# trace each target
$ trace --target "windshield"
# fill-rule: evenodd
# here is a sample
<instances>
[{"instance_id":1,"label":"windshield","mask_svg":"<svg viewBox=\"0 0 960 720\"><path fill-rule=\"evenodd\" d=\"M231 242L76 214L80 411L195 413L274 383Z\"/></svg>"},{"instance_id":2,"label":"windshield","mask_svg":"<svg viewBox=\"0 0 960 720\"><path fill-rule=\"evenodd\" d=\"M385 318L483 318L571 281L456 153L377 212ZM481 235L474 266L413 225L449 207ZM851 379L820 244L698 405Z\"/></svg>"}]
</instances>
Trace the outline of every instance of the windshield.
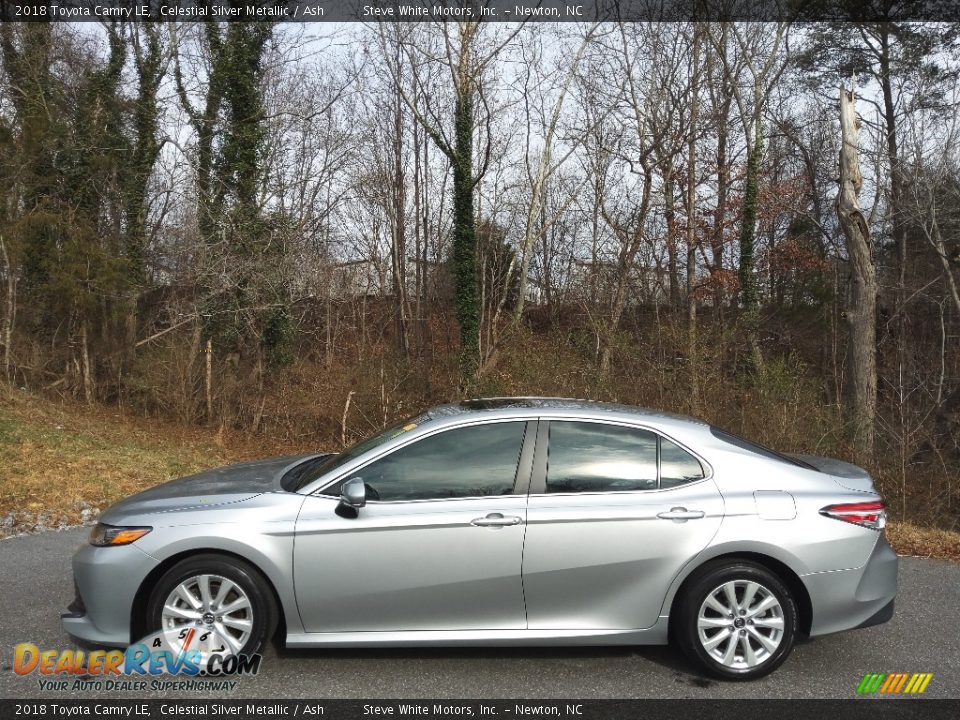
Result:
<instances>
[{"instance_id":1,"label":"windshield","mask_svg":"<svg viewBox=\"0 0 960 720\"><path fill-rule=\"evenodd\" d=\"M288 491L297 491L318 479L322 476L346 464L367 452L415 428L428 418L424 415L419 415L406 420L354 445L340 454L328 455L313 458L294 467L285 474L281 481L281 486Z\"/></svg>"}]
</instances>

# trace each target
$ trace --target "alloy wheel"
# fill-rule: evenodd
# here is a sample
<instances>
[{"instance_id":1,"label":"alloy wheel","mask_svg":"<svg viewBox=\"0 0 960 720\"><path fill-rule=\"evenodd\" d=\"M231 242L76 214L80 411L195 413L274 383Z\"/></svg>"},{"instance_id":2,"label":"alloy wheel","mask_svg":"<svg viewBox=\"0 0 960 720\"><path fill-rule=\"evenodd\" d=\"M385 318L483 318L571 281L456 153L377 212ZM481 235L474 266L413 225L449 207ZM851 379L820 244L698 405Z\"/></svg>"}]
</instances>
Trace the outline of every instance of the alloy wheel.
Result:
<instances>
[{"instance_id":1,"label":"alloy wheel","mask_svg":"<svg viewBox=\"0 0 960 720\"><path fill-rule=\"evenodd\" d=\"M161 610L162 629L166 631L192 627L215 631L229 646L230 654L236 654L248 643L253 629L254 619L253 606L247 594L239 584L223 576L211 574L202 574L187 578L178 584L168 595Z\"/></svg>"},{"instance_id":2,"label":"alloy wheel","mask_svg":"<svg viewBox=\"0 0 960 720\"><path fill-rule=\"evenodd\" d=\"M697 635L703 648L712 659L727 668L738 670L757 668L767 662L777 650L784 636L784 611L776 596L766 586L751 580L730 580L717 587L707 595L700 607L697 619Z\"/></svg>"}]
</instances>

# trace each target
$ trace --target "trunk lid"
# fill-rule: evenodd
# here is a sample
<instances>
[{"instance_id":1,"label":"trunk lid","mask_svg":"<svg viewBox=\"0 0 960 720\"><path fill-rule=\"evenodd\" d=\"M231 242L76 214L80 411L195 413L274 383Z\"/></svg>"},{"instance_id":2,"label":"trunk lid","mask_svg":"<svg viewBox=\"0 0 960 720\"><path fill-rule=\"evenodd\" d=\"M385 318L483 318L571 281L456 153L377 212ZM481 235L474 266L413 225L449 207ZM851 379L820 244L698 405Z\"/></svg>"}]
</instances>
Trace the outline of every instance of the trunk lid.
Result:
<instances>
[{"instance_id":1,"label":"trunk lid","mask_svg":"<svg viewBox=\"0 0 960 720\"><path fill-rule=\"evenodd\" d=\"M838 459L804 454L790 454L789 456L811 465L817 470L832 477L838 485L854 491L876 493L872 478L867 471L860 467Z\"/></svg>"}]
</instances>

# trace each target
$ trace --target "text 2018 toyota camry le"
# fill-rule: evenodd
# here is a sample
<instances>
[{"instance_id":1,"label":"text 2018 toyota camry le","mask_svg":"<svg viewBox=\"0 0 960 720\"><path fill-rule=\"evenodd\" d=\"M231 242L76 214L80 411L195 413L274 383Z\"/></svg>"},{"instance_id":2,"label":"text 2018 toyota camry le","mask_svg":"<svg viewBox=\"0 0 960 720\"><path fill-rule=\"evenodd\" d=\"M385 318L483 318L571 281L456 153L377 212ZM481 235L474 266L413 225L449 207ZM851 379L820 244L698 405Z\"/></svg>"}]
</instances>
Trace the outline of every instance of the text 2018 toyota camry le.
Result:
<instances>
[{"instance_id":1,"label":"text 2018 toyota camry le","mask_svg":"<svg viewBox=\"0 0 960 720\"><path fill-rule=\"evenodd\" d=\"M898 559L884 538L885 508L866 471L835 459L781 455L694 419L623 406L575 400L512 398L479 400L437 407L336 455L318 454L220 468L155 487L112 506L72 561L78 596L62 619L67 633L101 645L125 645L149 632L198 629L219 635L233 652L255 652L280 626L288 647L434 645L663 644L672 639L708 672L735 680L768 674L785 660L799 634L814 636L883 623L893 616Z\"/></svg>"}]
</instances>

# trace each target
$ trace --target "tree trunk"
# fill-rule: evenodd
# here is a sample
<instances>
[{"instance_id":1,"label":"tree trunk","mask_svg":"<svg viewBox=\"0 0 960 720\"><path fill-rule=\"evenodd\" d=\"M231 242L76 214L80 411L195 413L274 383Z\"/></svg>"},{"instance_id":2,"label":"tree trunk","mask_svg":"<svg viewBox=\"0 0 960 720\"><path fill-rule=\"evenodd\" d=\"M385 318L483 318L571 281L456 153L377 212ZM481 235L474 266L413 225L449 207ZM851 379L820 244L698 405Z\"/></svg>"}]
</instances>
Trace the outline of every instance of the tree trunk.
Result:
<instances>
[{"instance_id":1,"label":"tree trunk","mask_svg":"<svg viewBox=\"0 0 960 720\"><path fill-rule=\"evenodd\" d=\"M551 243L554 235L555 230L552 226L548 231L547 214L547 208L546 203L541 205L541 219L543 254L542 291L543 292L542 301L547 307L549 317L553 318L552 274L551 267L554 260L553 259ZM508 288L510 279L507 278Z\"/></svg>"},{"instance_id":2,"label":"tree trunk","mask_svg":"<svg viewBox=\"0 0 960 720\"><path fill-rule=\"evenodd\" d=\"M890 34L882 30L879 64L879 76L883 101L883 113L887 154L890 170L890 210L891 232L895 243L897 260L897 311L900 336L899 343L903 346L904 336L904 315L901 309L905 298L906 268L907 264L906 235L903 207L903 170L899 157L898 140L896 132L896 115L890 55ZM885 30L886 26L880 25Z\"/></svg>"},{"instance_id":3,"label":"tree trunk","mask_svg":"<svg viewBox=\"0 0 960 720\"><path fill-rule=\"evenodd\" d=\"M474 182L473 169L473 134L474 128L472 79L462 76L455 103L455 149L453 161L453 191L454 195L453 212L453 258L456 313L460 330L460 368L461 384L465 386L471 382L479 362L479 318L477 294L476 251L476 236L473 197Z\"/></svg>"},{"instance_id":4,"label":"tree trunk","mask_svg":"<svg viewBox=\"0 0 960 720\"><path fill-rule=\"evenodd\" d=\"M732 92L725 88L725 92L717 121L716 157L717 177L716 203L713 231L711 237L712 261L711 272L721 278L724 268L724 235L727 212L727 203L730 181L730 170L728 160L728 120L730 111ZM713 300L717 317L722 318L723 304L725 300L723 286L718 283L715 287Z\"/></svg>"},{"instance_id":5,"label":"tree trunk","mask_svg":"<svg viewBox=\"0 0 960 720\"><path fill-rule=\"evenodd\" d=\"M756 241L756 216L759 192L760 165L763 149L762 120L758 113L754 119L754 137L748 156L742 226L740 238L740 263L739 267L740 295L743 313L742 321L749 350L749 370L755 373L763 369L764 361L759 342L760 313L758 285L756 275L755 245Z\"/></svg>"},{"instance_id":6,"label":"tree trunk","mask_svg":"<svg viewBox=\"0 0 960 720\"><path fill-rule=\"evenodd\" d=\"M686 246L687 250L687 275L686 279L688 350L690 399L691 414L699 415L699 391L698 376L699 368L697 326L697 302L695 297L697 236L696 231L696 147L699 101L700 26L696 23L694 27L690 121L688 149L687 188L686 198L687 222Z\"/></svg>"},{"instance_id":7,"label":"tree trunk","mask_svg":"<svg viewBox=\"0 0 960 720\"><path fill-rule=\"evenodd\" d=\"M408 361L410 356L410 347L408 329L409 306L407 297L406 252L406 229L405 225L406 199L405 177L403 165L403 127L402 98L397 94L394 111L393 142L393 189L391 219L392 241L391 245L392 279L397 307L397 330L399 347Z\"/></svg>"},{"instance_id":8,"label":"tree trunk","mask_svg":"<svg viewBox=\"0 0 960 720\"><path fill-rule=\"evenodd\" d=\"M134 291L138 292L145 282L144 256L147 243L147 189L160 148L158 137L158 122L159 114L157 93L165 72L163 63L160 26L145 24L130 29L135 33L142 33L141 41L145 41L144 51L140 51L140 42L134 43L138 86L137 101L134 106L133 121L135 132L135 140L130 158L130 175L126 190L125 208L127 228L126 237L126 251Z\"/></svg>"},{"instance_id":9,"label":"tree trunk","mask_svg":"<svg viewBox=\"0 0 960 720\"><path fill-rule=\"evenodd\" d=\"M16 315L16 292L17 280L14 269L11 263L3 237L0 235L0 254L2 254L4 275L6 279L6 305L3 328L3 339L4 353L3 357L4 369L4 376L8 382L12 381L11 367L12 361L12 353L13 333Z\"/></svg>"},{"instance_id":10,"label":"tree trunk","mask_svg":"<svg viewBox=\"0 0 960 720\"><path fill-rule=\"evenodd\" d=\"M422 221L421 196L421 168L420 135L418 131L418 126L414 125L412 129L412 153L414 161L413 178L413 195L414 239L415 245L413 258L414 262L414 303L412 308L416 347L418 356L423 346L423 337L422 320L423 310L422 306L425 287L423 280L423 267L421 263L422 250L425 244L424 238L426 229L426 225Z\"/></svg>"},{"instance_id":11,"label":"tree trunk","mask_svg":"<svg viewBox=\"0 0 960 720\"><path fill-rule=\"evenodd\" d=\"M220 27L217 23L206 23L204 27L205 48L208 54L210 69L204 106L202 112L195 110L188 99L188 93L184 84L179 59L179 49L174 41L173 63L175 82L179 98L190 119L197 137L196 190L197 223L201 238L207 243L215 242L218 211L215 207L214 198L218 191L214 186L214 143L217 122L222 108L224 92L223 43Z\"/></svg>"},{"instance_id":12,"label":"tree trunk","mask_svg":"<svg viewBox=\"0 0 960 720\"><path fill-rule=\"evenodd\" d=\"M206 418L207 424L212 423L213 419L213 403L212 380L212 341L209 337L206 342L205 355L205 390Z\"/></svg>"},{"instance_id":13,"label":"tree trunk","mask_svg":"<svg viewBox=\"0 0 960 720\"><path fill-rule=\"evenodd\" d=\"M635 217L635 226L631 231L621 227L618 232L622 237L612 300L608 318L602 322L599 339L600 375L605 378L609 375L611 363L611 344L619 328L629 297L632 270L635 264L637 254L643 241L645 223L650 211L653 167L644 161L643 168L643 189L640 207Z\"/></svg>"},{"instance_id":14,"label":"tree trunk","mask_svg":"<svg viewBox=\"0 0 960 720\"><path fill-rule=\"evenodd\" d=\"M93 402L94 390L89 351L87 325L86 321L82 321L80 330L82 375L83 390L85 402L89 404Z\"/></svg>"},{"instance_id":15,"label":"tree trunk","mask_svg":"<svg viewBox=\"0 0 960 720\"><path fill-rule=\"evenodd\" d=\"M883 113L887 155L890 172L890 190L889 205L890 227L896 250L896 267L894 324L897 370L897 377L903 378L909 371L907 367L907 353L908 317L905 306L907 299L906 283L907 267L907 232L904 209L904 174L899 152L896 128L896 115L891 64L891 29L889 24L880 23L879 77L883 102Z\"/></svg>"},{"instance_id":16,"label":"tree trunk","mask_svg":"<svg viewBox=\"0 0 960 720\"><path fill-rule=\"evenodd\" d=\"M755 270L756 215L758 198L760 164L763 146L762 121L758 114L754 122L754 134L748 156L743 205L743 214L740 238L740 256L739 273L741 302L746 315L750 313L757 307L759 299Z\"/></svg>"},{"instance_id":17,"label":"tree trunk","mask_svg":"<svg viewBox=\"0 0 960 720\"><path fill-rule=\"evenodd\" d=\"M665 220L667 237L666 247L668 254L669 298L672 312L678 313L682 303L680 277L677 257L678 253L676 231L675 206L675 185L672 165L674 158L668 158L665 163L663 182Z\"/></svg>"},{"instance_id":18,"label":"tree trunk","mask_svg":"<svg viewBox=\"0 0 960 720\"><path fill-rule=\"evenodd\" d=\"M877 387L876 363L875 322L877 288L869 226L857 200L862 183L859 162L859 123L856 112L854 92L840 87L840 119L842 138L840 161L839 189L836 202L837 213L844 234L850 265L850 285L845 317L848 330L848 372L846 398L853 439L862 457L867 460L872 456L873 450Z\"/></svg>"}]
</instances>

